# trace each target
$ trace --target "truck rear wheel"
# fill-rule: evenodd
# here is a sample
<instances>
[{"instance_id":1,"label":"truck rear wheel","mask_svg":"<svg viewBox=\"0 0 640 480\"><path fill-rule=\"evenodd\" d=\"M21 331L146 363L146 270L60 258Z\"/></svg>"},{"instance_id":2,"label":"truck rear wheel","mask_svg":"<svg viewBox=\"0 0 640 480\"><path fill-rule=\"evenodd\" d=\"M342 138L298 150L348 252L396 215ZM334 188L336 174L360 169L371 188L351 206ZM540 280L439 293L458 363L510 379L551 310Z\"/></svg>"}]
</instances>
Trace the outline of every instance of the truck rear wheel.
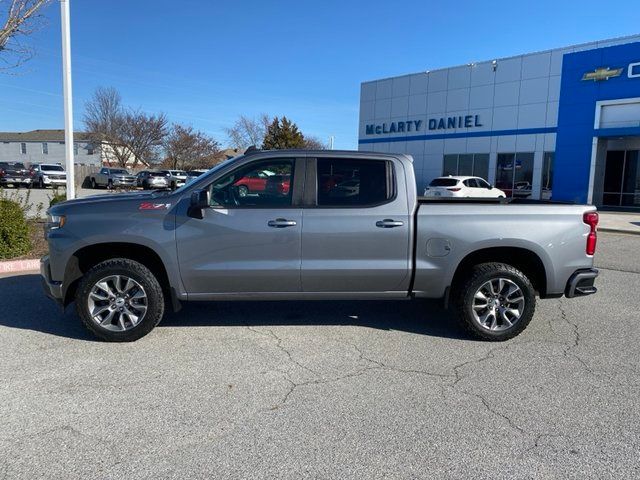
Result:
<instances>
[{"instance_id":1,"label":"truck rear wheel","mask_svg":"<svg viewBox=\"0 0 640 480\"><path fill-rule=\"evenodd\" d=\"M139 262L124 258L115 258L100 263L92 268L83 276L76 293L76 310L87 329L100 339L111 342L127 342L134 341L146 335L161 321L164 311L164 298L161 286L151 271Z\"/></svg>"},{"instance_id":2,"label":"truck rear wheel","mask_svg":"<svg viewBox=\"0 0 640 480\"><path fill-rule=\"evenodd\" d=\"M525 329L532 319L535 309L535 291L530 281L524 273L509 265L501 263L485 263L474 266L466 280L454 289L453 295L458 318L467 331L477 338L493 341L503 341L515 337Z\"/></svg>"}]
</instances>

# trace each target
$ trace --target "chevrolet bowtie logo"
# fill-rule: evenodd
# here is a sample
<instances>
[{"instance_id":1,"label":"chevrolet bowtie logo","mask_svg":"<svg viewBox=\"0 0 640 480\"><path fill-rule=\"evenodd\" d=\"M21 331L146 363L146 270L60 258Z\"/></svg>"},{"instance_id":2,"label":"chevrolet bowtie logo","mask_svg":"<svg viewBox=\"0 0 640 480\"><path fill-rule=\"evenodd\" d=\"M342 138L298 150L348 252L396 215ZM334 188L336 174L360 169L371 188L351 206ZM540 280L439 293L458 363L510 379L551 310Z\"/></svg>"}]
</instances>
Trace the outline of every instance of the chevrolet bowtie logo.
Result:
<instances>
[{"instance_id":1,"label":"chevrolet bowtie logo","mask_svg":"<svg viewBox=\"0 0 640 480\"><path fill-rule=\"evenodd\" d=\"M623 68L612 69L608 67L606 68L598 68L591 72L588 72L583 75L582 81L586 81L590 80L597 81L607 80L610 78L617 77L621 75L623 71Z\"/></svg>"}]
</instances>

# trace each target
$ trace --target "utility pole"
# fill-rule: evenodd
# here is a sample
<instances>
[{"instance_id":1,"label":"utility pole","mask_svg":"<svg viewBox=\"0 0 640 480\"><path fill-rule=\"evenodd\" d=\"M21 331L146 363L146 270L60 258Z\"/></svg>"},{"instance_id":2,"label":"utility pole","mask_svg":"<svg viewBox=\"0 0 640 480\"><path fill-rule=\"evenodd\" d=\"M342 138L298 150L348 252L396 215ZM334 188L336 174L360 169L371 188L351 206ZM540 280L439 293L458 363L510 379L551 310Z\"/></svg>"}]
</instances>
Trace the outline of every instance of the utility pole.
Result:
<instances>
[{"instance_id":1,"label":"utility pole","mask_svg":"<svg viewBox=\"0 0 640 480\"><path fill-rule=\"evenodd\" d=\"M73 115L72 89L71 66L70 24L70 8L69 4L70 0L60 0L61 12L62 46L63 76L63 93L65 124L65 145L66 179L66 196L67 200L75 198L74 148Z\"/></svg>"},{"instance_id":2,"label":"utility pole","mask_svg":"<svg viewBox=\"0 0 640 480\"><path fill-rule=\"evenodd\" d=\"M332 134L329 138L329 150L333 150L334 148L334 137Z\"/></svg>"}]
</instances>

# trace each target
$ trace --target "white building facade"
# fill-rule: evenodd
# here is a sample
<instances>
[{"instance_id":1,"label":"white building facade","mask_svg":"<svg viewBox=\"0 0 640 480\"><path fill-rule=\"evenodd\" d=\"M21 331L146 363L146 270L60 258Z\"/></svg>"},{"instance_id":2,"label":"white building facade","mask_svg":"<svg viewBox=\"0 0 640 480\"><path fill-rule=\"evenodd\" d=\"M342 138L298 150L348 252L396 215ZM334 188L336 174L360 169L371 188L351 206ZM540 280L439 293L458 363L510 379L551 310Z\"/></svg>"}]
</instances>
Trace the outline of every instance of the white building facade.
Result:
<instances>
[{"instance_id":1,"label":"white building facade","mask_svg":"<svg viewBox=\"0 0 640 480\"><path fill-rule=\"evenodd\" d=\"M514 196L590 202L601 204L640 207L640 43L640 35L429 71L361 83L358 149L381 152L407 153L413 155L419 192L434 178L443 175L478 175Z\"/></svg>"},{"instance_id":2,"label":"white building facade","mask_svg":"<svg viewBox=\"0 0 640 480\"><path fill-rule=\"evenodd\" d=\"M64 130L35 130L26 132L0 132L0 162L19 162L29 165L36 163L65 164L65 157ZM81 132L74 132L74 163L84 165L91 165L98 166L102 165L100 150L85 139L85 134Z\"/></svg>"}]
</instances>

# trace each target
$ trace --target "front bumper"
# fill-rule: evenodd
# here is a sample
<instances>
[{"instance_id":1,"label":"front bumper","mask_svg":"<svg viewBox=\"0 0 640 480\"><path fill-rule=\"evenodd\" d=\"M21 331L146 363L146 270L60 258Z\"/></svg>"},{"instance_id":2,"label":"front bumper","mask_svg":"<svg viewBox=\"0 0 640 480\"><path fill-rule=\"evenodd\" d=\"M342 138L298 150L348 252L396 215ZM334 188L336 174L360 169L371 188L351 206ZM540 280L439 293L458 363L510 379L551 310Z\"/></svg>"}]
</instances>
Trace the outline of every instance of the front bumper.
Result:
<instances>
[{"instance_id":1,"label":"front bumper","mask_svg":"<svg viewBox=\"0 0 640 480\"><path fill-rule=\"evenodd\" d=\"M62 282L56 282L51 279L49 256L48 255L41 258L40 263L40 270L42 285L46 296L56 301L59 305L63 305L63 289Z\"/></svg>"},{"instance_id":2,"label":"front bumper","mask_svg":"<svg viewBox=\"0 0 640 480\"><path fill-rule=\"evenodd\" d=\"M136 186L136 180L134 179L122 179L117 178L113 179L113 185L122 186Z\"/></svg>"},{"instance_id":3,"label":"front bumper","mask_svg":"<svg viewBox=\"0 0 640 480\"><path fill-rule=\"evenodd\" d=\"M584 296L596 293L597 289L594 284L599 273L597 269L592 268L590 269L585 269L577 270L569 279L565 291L565 297L570 298L581 296Z\"/></svg>"},{"instance_id":4,"label":"front bumper","mask_svg":"<svg viewBox=\"0 0 640 480\"><path fill-rule=\"evenodd\" d=\"M27 177L14 177L7 176L0 178L0 184L8 184L19 185L17 184L23 185L27 185L31 183L31 178Z\"/></svg>"},{"instance_id":5,"label":"front bumper","mask_svg":"<svg viewBox=\"0 0 640 480\"><path fill-rule=\"evenodd\" d=\"M59 178L54 178L56 179L50 178L43 178L43 183L47 185L66 185L66 178L63 179Z\"/></svg>"}]
</instances>

